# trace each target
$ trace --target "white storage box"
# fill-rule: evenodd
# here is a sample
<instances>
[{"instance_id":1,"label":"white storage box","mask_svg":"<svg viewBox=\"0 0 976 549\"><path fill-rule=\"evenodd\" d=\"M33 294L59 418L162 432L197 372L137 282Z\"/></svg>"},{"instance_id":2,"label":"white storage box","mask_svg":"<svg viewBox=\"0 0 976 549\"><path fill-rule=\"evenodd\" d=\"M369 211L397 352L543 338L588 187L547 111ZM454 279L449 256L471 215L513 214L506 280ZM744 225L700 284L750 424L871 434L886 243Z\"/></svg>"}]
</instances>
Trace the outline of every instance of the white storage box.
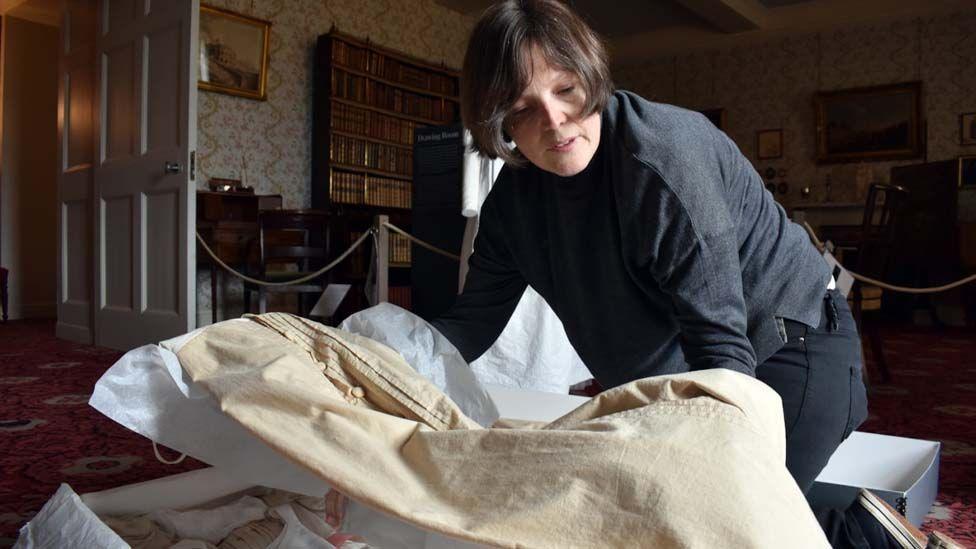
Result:
<instances>
[{"instance_id":1,"label":"white storage box","mask_svg":"<svg viewBox=\"0 0 976 549\"><path fill-rule=\"evenodd\" d=\"M816 505L844 508L853 501L859 488L867 488L904 514L912 524L919 526L929 512L938 492L940 446L938 442L859 432L854 432L837 450L817 479L808 498Z\"/></svg>"}]
</instances>

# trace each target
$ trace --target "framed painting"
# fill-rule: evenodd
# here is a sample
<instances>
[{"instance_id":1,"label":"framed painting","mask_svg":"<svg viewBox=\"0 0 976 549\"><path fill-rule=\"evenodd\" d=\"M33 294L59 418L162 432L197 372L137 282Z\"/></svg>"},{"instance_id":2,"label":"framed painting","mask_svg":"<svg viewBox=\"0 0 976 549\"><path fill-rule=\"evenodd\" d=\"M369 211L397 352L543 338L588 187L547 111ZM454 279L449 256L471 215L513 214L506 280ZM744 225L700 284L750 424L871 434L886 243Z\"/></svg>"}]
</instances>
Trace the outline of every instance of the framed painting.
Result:
<instances>
[{"instance_id":1,"label":"framed painting","mask_svg":"<svg viewBox=\"0 0 976 549\"><path fill-rule=\"evenodd\" d=\"M960 135L960 145L976 145L976 112L972 112L970 113L964 113L959 115Z\"/></svg>"},{"instance_id":2,"label":"framed painting","mask_svg":"<svg viewBox=\"0 0 976 549\"><path fill-rule=\"evenodd\" d=\"M920 157L923 152L921 109L922 82L909 82L880 86L848 89L816 93L814 99L816 125L817 161L821 163L899 159Z\"/></svg>"},{"instance_id":3,"label":"framed painting","mask_svg":"<svg viewBox=\"0 0 976 549\"><path fill-rule=\"evenodd\" d=\"M199 89L261 100L266 100L266 91L270 22L211 6L200 5L199 41L200 55L198 85Z\"/></svg>"},{"instance_id":4,"label":"framed painting","mask_svg":"<svg viewBox=\"0 0 976 549\"><path fill-rule=\"evenodd\" d=\"M757 132L757 158L761 160L775 159L783 157L783 133L782 129L768 129L766 130L761 130Z\"/></svg>"}]
</instances>

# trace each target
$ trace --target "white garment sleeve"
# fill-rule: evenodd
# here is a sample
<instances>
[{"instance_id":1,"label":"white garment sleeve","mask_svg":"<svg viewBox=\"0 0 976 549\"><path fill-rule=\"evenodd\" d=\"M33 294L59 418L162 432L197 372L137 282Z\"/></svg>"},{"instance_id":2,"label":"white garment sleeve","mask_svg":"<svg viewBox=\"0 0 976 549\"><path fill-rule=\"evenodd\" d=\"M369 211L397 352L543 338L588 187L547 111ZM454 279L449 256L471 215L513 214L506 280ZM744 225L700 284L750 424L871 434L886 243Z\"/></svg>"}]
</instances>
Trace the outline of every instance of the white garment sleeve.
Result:
<instances>
[{"instance_id":1,"label":"white garment sleeve","mask_svg":"<svg viewBox=\"0 0 976 549\"><path fill-rule=\"evenodd\" d=\"M464 130L464 142L465 150L462 160L462 216L470 218L479 215L481 207L489 192L494 181L504 165L504 161L497 159L492 160L475 153L470 149L472 143L470 131Z\"/></svg>"}]
</instances>

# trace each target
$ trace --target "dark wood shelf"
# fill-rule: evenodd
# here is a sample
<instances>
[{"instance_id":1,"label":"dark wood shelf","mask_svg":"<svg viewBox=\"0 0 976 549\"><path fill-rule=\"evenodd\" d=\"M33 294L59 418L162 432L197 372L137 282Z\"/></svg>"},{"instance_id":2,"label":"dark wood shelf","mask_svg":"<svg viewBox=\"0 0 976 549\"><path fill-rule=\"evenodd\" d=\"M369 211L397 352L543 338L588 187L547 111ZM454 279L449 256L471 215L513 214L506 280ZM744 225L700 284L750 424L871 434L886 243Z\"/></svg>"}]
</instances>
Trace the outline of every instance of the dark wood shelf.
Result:
<instances>
[{"instance_id":1,"label":"dark wood shelf","mask_svg":"<svg viewBox=\"0 0 976 549\"><path fill-rule=\"evenodd\" d=\"M335 162L331 162L331 167L334 169L339 169L345 171L349 171L376 175L410 182L414 181L412 175L408 175L371 168L364 166L360 166Z\"/></svg>"},{"instance_id":2,"label":"dark wood shelf","mask_svg":"<svg viewBox=\"0 0 976 549\"><path fill-rule=\"evenodd\" d=\"M360 149L364 147L392 160L384 166L410 170L413 161L415 132L425 127L458 124L460 76L457 70L416 59L337 32L333 30L319 37L316 45L312 140L312 206L329 210L333 250L342 253L353 240L352 235L370 229L377 215L387 215L391 223L409 232L416 228L414 204L410 207L383 206L361 203L352 204L332 201L333 197L360 199L389 192L399 200L412 202L416 192L416 176L362 165L353 158L366 158ZM337 320L368 306L361 289L365 282L372 239L368 240L346 260L350 263L334 271L329 280L355 286L340 306ZM412 296L401 289L414 287L413 276L425 266L391 262L388 275L392 301L399 299L410 305ZM424 112L430 116L415 115L367 103L367 97L387 105ZM358 153L343 158L351 163L334 161L340 144ZM339 97L333 91L352 94L355 98ZM371 181L384 177L389 181L374 185ZM394 100L401 94L406 95L401 103Z\"/></svg>"},{"instance_id":3,"label":"dark wood shelf","mask_svg":"<svg viewBox=\"0 0 976 549\"><path fill-rule=\"evenodd\" d=\"M351 204L347 202L340 202L333 199L332 204L334 208L340 207L353 209L366 210L387 210L401 212L408 212L413 208L399 208L395 206L381 206L374 204Z\"/></svg>"},{"instance_id":4,"label":"dark wood shelf","mask_svg":"<svg viewBox=\"0 0 976 549\"><path fill-rule=\"evenodd\" d=\"M347 34L338 31L333 28L328 34L332 39L342 41L355 47L372 50L375 52L397 60L403 63L433 72L437 72L444 76L457 78L459 70L442 64L438 65L410 55L383 47L371 42L369 38L363 39Z\"/></svg>"},{"instance_id":5,"label":"dark wood shelf","mask_svg":"<svg viewBox=\"0 0 976 549\"><path fill-rule=\"evenodd\" d=\"M412 150L412 145L405 144L361 134L356 134L356 133L343 130L338 130L333 128L329 131L333 134L342 136L354 139L358 139L373 143L391 146L409 150Z\"/></svg>"},{"instance_id":6,"label":"dark wood shelf","mask_svg":"<svg viewBox=\"0 0 976 549\"><path fill-rule=\"evenodd\" d=\"M333 68L359 76L393 87L405 90L415 94L426 95L454 102L460 104L459 98L446 94L412 86L407 84L399 83L371 73L343 65L343 64L333 62Z\"/></svg>"},{"instance_id":7,"label":"dark wood shelf","mask_svg":"<svg viewBox=\"0 0 976 549\"><path fill-rule=\"evenodd\" d=\"M414 122L425 125L440 125L450 123L446 121L440 121L411 115L380 107L373 106L363 102L331 96L331 100L340 103L345 104L357 108L368 110L382 114Z\"/></svg>"}]
</instances>

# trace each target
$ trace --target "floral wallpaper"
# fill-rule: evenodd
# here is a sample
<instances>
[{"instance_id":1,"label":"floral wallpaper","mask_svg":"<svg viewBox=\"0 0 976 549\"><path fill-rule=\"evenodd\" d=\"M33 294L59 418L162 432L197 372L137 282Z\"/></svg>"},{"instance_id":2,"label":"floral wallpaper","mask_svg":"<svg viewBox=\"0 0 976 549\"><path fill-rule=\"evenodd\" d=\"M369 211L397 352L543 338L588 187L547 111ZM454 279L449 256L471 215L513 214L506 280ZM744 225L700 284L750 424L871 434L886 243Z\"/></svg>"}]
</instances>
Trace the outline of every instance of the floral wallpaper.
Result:
<instances>
[{"instance_id":1,"label":"floral wallpaper","mask_svg":"<svg viewBox=\"0 0 976 549\"><path fill-rule=\"evenodd\" d=\"M204 0L206 4L271 21L267 102L203 91L198 92L198 187L205 190L208 177L242 178L258 192L282 194L285 208L308 208L310 204L313 63L316 39L335 25L338 30L431 62L441 62L450 67L459 68L475 18L464 16L428 0ZM198 273L198 324L209 324L211 307L209 270ZM231 305L221 318L241 314L240 284L221 285L220 307Z\"/></svg>"},{"instance_id":2,"label":"floral wallpaper","mask_svg":"<svg viewBox=\"0 0 976 549\"><path fill-rule=\"evenodd\" d=\"M762 174L769 166L786 175L772 180L788 182L788 191L775 197L786 206L824 202L828 175L831 181L830 202L856 202L863 199L854 181L887 180L892 165L949 159L964 154L976 154L976 147L959 146L959 113L976 112L976 10L961 13L841 28L719 51L707 51L650 60L635 66L617 67L614 73L616 85L655 100L694 109L725 108L727 120L725 130ZM923 117L926 121L927 158L896 162L891 161L816 165L815 160L815 125L812 99L814 92L917 80L923 81ZM756 131L779 128L784 131L784 154L779 160L756 160ZM800 190L805 186L812 188L810 198L802 199Z\"/></svg>"}]
</instances>

